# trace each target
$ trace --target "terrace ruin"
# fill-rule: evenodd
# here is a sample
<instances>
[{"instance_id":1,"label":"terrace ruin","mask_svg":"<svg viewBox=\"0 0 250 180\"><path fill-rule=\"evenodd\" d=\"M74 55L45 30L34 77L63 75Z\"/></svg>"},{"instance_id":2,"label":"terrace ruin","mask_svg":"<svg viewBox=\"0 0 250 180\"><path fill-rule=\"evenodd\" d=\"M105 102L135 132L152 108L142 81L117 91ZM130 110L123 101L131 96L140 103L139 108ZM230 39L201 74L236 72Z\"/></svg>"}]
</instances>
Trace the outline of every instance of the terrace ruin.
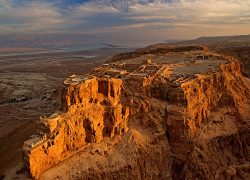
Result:
<instances>
[{"instance_id":1,"label":"terrace ruin","mask_svg":"<svg viewBox=\"0 0 250 180\"><path fill-rule=\"evenodd\" d=\"M89 144L97 144L112 138L122 138L122 135L129 131L130 123L132 128L136 123L143 121L145 115L140 113L149 113L148 108L151 108L150 103L157 101L157 106L165 107L166 101L170 107L174 107L177 109L170 113L168 108L159 110L160 114L154 115L158 118L172 118L172 122L167 125L174 126L176 120L172 116L178 116L178 123L177 128L186 126L186 129L177 129L181 133L185 130L187 134L194 134L196 129L201 127L202 118L209 115L209 110L203 100L199 103L203 105L205 110L200 112L200 106L193 102L195 111L191 112L190 105L193 96L198 94L197 88L200 82L204 83L222 71L221 66L228 63L228 59L218 54L201 50L192 50L185 52L177 52L161 54L144 54L139 57L131 58L105 64L94 69L89 74L79 75L72 75L64 81L64 87L61 107L62 111L54 114L48 117L41 117L41 121L47 129L42 136L37 136L24 142L23 150L23 160L25 167L29 168L32 177L39 178L44 171L61 162L88 147ZM161 132L164 128L152 123L157 132ZM183 142L184 135L176 135ZM221 97L228 95L221 91ZM139 113L142 120L138 120ZM152 120L150 113L148 119ZM135 128L142 126L138 125L133 127Z\"/></svg>"}]
</instances>

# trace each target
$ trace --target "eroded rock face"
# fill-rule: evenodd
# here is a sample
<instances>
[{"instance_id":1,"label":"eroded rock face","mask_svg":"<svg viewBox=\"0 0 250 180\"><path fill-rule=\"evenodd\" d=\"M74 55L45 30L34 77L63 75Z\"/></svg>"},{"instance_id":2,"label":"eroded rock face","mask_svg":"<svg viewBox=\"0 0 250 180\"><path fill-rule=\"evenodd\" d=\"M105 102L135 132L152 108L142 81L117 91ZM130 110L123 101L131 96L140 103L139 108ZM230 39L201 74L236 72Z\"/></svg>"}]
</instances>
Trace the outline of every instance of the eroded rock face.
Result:
<instances>
[{"instance_id":1,"label":"eroded rock face","mask_svg":"<svg viewBox=\"0 0 250 180\"><path fill-rule=\"evenodd\" d=\"M180 176L172 176L177 179L182 178L192 179L196 178L207 179L244 178L249 177L249 140L245 137L249 137L249 117L250 101L249 97L250 88L249 80L241 75L239 63L233 59L228 59L228 64L223 64L218 71L198 76L198 77L181 85L188 105L180 111L184 113L177 113L178 108L172 108L175 113L171 113L168 119L169 123L167 130L169 134L169 141L175 157L174 162L174 171L180 172Z\"/></svg>"},{"instance_id":2,"label":"eroded rock face","mask_svg":"<svg viewBox=\"0 0 250 180\"><path fill-rule=\"evenodd\" d=\"M183 89L187 100L187 107L186 111L187 119L191 134L195 133L196 128L202 128L202 123L206 123L212 120L220 122L224 120L229 116L233 116L236 118L242 118L245 120L249 119L250 115L249 113L250 101L249 96L250 98L250 91L249 80L241 75L240 64L236 61L232 59L228 59L228 64L223 64L216 72L203 75L199 75L196 79L182 84ZM239 117L241 113L242 117Z\"/></svg>"},{"instance_id":3,"label":"eroded rock face","mask_svg":"<svg viewBox=\"0 0 250 180\"><path fill-rule=\"evenodd\" d=\"M179 51L180 46L171 53L150 55L152 62L145 64L145 59L148 59L147 54L142 54L134 59L126 59L118 63L106 64L93 70L91 75L74 75L65 80L65 87L63 91L61 113L43 119L48 131L40 138L36 137L24 143L24 163L34 178L49 179L59 178L98 179L190 179L200 178L202 179L245 178L249 177L249 155L250 83L249 79L242 76L240 64L237 60L230 57L226 57L208 51L204 48L184 48Z\"/></svg>"},{"instance_id":4,"label":"eroded rock face","mask_svg":"<svg viewBox=\"0 0 250 180\"><path fill-rule=\"evenodd\" d=\"M128 107L122 105L120 101L122 81L117 79L112 79L89 77L80 78L81 83L73 83L75 76L68 80L72 80L71 84L65 83L65 88L62 96L62 108L66 113L59 114L55 117L44 118L43 120L48 128L48 132L42 137L47 136L41 143L37 143L34 147L27 147L24 152L26 157L30 172L33 177L38 178L42 172L63 160L82 148L88 143L99 143L105 137L113 137L113 136L127 131L127 123L129 112Z\"/></svg>"}]
</instances>

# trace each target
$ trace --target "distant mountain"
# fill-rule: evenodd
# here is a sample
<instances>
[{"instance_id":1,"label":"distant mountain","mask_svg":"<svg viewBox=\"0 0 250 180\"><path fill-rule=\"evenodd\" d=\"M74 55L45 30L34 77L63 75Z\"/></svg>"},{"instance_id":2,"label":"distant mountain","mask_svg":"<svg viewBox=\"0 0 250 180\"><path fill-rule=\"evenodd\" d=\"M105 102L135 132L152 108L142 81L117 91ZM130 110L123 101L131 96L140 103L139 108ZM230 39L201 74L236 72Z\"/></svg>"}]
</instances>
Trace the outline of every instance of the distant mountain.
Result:
<instances>
[{"instance_id":1,"label":"distant mountain","mask_svg":"<svg viewBox=\"0 0 250 180\"><path fill-rule=\"evenodd\" d=\"M225 42L235 42L250 41L250 35L240 35L236 36L223 36L207 37L202 37L198 38L195 40L196 42L207 43Z\"/></svg>"},{"instance_id":2,"label":"distant mountain","mask_svg":"<svg viewBox=\"0 0 250 180\"><path fill-rule=\"evenodd\" d=\"M12 34L10 35L0 35L0 48L13 47L61 47L79 45L84 45L94 43L98 43L97 38L94 36L79 34L28 34Z\"/></svg>"},{"instance_id":3,"label":"distant mountain","mask_svg":"<svg viewBox=\"0 0 250 180\"><path fill-rule=\"evenodd\" d=\"M201 37L193 40L189 40L177 42L172 43L174 44L185 45L202 45L219 46L224 46L222 47L229 46L250 46L250 35L238 35L236 36L223 36L205 37Z\"/></svg>"},{"instance_id":4,"label":"distant mountain","mask_svg":"<svg viewBox=\"0 0 250 180\"><path fill-rule=\"evenodd\" d=\"M112 42L108 42L107 39L103 39L99 37L91 35L82 34L76 33L72 33L68 34L18 34L0 35L0 48L26 48L24 47L31 48L29 47L36 48L49 48L66 47L86 45L94 45L101 44L110 47L119 47L116 45L112 44ZM229 47L232 46L237 47L241 46L245 46L250 47L250 35L240 35L238 36L228 36L206 37L202 37L192 40L188 40L184 41L172 39L168 40L164 42L170 45L200 45L225 46Z\"/></svg>"}]
</instances>

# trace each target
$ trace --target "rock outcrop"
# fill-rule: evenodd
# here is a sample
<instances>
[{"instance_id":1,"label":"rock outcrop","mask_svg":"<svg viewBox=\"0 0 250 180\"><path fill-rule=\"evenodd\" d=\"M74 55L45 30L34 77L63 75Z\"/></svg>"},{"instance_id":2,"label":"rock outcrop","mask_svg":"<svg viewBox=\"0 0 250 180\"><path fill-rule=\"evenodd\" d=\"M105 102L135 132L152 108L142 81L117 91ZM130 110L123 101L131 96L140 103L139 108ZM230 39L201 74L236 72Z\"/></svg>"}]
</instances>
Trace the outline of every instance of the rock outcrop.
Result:
<instances>
[{"instance_id":1,"label":"rock outcrop","mask_svg":"<svg viewBox=\"0 0 250 180\"><path fill-rule=\"evenodd\" d=\"M23 148L24 165L28 168L32 177L44 179L65 178L92 179L198 179L248 178L250 175L249 155L250 89L250 80L242 76L240 64L236 59L211 52L202 47L179 47L171 51L169 48L162 53L150 54L151 62L147 61L149 55L145 53L140 54L134 58L130 58L104 65L93 70L90 75L73 75L65 80L61 106L61 112L48 117L41 118L46 127L43 134L25 142Z\"/></svg>"},{"instance_id":2,"label":"rock outcrop","mask_svg":"<svg viewBox=\"0 0 250 180\"><path fill-rule=\"evenodd\" d=\"M53 166L78 151L88 143L99 143L105 137L112 137L117 134L120 134L127 131L127 124L129 112L128 107L122 105L120 101L122 81L117 79L98 78L89 76L73 76L64 81L65 87L63 92L62 105L62 110L67 113L56 113L49 117L42 117L41 119L45 125L46 129L41 139L33 144L33 140L26 141L24 148L24 159L26 163L25 165L30 169L30 172L33 177L38 178L43 171ZM35 137L34 140L39 139L39 137Z\"/></svg>"}]
</instances>

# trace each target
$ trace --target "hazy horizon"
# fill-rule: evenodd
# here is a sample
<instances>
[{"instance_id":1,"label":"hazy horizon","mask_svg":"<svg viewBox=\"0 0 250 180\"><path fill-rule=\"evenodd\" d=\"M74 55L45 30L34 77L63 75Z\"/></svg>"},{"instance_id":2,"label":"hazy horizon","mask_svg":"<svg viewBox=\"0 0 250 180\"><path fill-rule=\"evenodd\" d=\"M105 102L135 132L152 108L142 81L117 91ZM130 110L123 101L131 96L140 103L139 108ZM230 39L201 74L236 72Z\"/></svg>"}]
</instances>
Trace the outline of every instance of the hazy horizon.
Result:
<instances>
[{"instance_id":1,"label":"hazy horizon","mask_svg":"<svg viewBox=\"0 0 250 180\"><path fill-rule=\"evenodd\" d=\"M145 43L161 42L168 39L192 39L203 36L217 36L234 35L249 34L250 26L250 0L168 0L72 0L56 0L52 2L48 0L22 0L0 0L0 34L61 34L81 33L89 36L93 36L106 42L112 42L120 44L127 43L134 41Z\"/></svg>"}]
</instances>

